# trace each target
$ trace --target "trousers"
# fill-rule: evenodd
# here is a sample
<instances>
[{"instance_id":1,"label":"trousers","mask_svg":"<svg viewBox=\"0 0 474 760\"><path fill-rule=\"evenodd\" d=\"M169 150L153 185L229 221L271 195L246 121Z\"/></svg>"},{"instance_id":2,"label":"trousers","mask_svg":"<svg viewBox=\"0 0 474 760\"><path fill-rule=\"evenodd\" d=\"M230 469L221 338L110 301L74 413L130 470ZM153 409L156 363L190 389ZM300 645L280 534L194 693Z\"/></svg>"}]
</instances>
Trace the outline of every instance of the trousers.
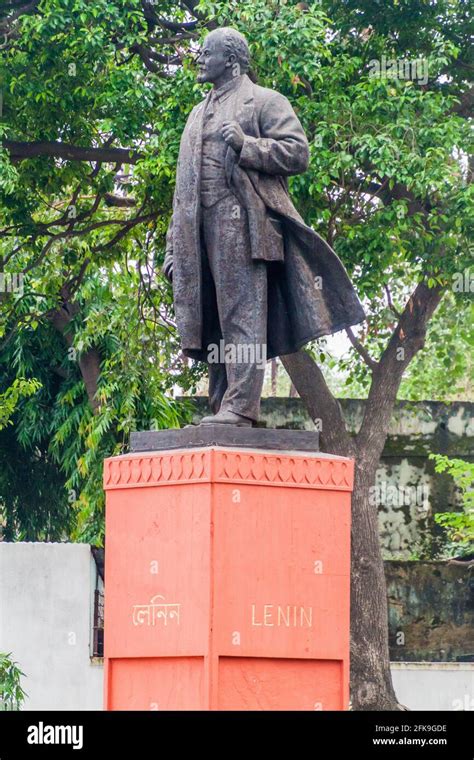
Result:
<instances>
[{"instance_id":1,"label":"trousers","mask_svg":"<svg viewBox=\"0 0 474 760\"><path fill-rule=\"evenodd\" d=\"M268 306L267 301L267 270L265 261L255 261L251 257L247 212L234 195L230 193L210 208L201 207L201 227L203 291L203 344L207 351L209 370L209 404L214 415L221 409L228 410L254 420L258 420L265 368Z\"/></svg>"}]
</instances>

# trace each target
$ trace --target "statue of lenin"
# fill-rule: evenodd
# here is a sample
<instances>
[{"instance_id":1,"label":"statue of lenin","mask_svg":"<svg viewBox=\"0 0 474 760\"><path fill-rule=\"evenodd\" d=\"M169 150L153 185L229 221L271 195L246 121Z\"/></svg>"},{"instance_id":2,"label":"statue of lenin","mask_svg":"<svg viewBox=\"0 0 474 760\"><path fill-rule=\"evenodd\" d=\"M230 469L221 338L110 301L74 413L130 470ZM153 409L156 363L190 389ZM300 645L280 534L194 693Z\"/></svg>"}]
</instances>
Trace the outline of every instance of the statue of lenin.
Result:
<instances>
[{"instance_id":1,"label":"statue of lenin","mask_svg":"<svg viewBox=\"0 0 474 760\"><path fill-rule=\"evenodd\" d=\"M181 139L172 217L167 236L164 273L173 283L175 314L184 354L209 364L209 403L213 413L200 422L251 426L258 418L266 359L295 352L306 343L363 321L364 311L345 270L332 248L312 229L306 225L292 203L287 188L287 176L305 173L309 162L309 148L305 133L289 101L280 93L254 84L248 76L249 50L245 37L233 28L220 28L207 35L198 58L198 81L213 83L208 95L191 111Z\"/></svg>"}]
</instances>

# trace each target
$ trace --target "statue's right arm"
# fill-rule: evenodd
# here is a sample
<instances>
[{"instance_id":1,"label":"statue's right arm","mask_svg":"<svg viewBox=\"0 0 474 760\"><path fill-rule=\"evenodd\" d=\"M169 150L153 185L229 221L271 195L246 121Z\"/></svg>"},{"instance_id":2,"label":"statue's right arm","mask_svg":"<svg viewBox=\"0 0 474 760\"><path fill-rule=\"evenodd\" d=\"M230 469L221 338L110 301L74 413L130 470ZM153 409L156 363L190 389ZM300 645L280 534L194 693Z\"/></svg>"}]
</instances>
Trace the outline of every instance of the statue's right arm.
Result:
<instances>
[{"instance_id":1,"label":"statue's right arm","mask_svg":"<svg viewBox=\"0 0 474 760\"><path fill-rule=\"evenodd\" d=\"M308 169L309 159L309 148L307 139L302 126L288 99L280 93L272 92L263 103L259 114L260 137L246 135L239 157L239 164L242 168L273 175L287 176L304 173Z\"/></svg>"}]
</instances>

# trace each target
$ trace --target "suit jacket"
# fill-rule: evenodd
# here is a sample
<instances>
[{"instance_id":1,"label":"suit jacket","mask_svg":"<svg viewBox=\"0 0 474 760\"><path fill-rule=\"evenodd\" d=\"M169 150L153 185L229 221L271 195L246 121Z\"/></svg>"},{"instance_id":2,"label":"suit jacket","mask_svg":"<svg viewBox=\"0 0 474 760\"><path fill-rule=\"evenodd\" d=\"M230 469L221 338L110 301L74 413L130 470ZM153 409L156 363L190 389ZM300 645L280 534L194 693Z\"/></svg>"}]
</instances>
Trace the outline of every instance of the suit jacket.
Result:
<instances>
[{"instance_id":1,"label":"suit jacket","mask_svg":"<svg viewBox=\"0 0 474 760\"><path fill-rule=\"evenodd\" d=\"M289 102L282 94L254 84L243 74L240 86L232 93L232 110L245 135L244 144L239 154L229 146L225 161L225 172L230 187L247 211L252 259L268 261L268 313L267 358L292 353L309 341L356 324L365 318L361 304L341 262L330 246L311 228L306 225L294 206L288 193L286 176L305 172L308 166L309 152L307 140L301 125ZM200 211L200 182L203 115L209 95L191 111L181 139L172 217L167 236L166 262L173 261L173 283L175 312L184 354L205 361L207 352L202 343L202 297Z\"/></svg>"}]
</instances>

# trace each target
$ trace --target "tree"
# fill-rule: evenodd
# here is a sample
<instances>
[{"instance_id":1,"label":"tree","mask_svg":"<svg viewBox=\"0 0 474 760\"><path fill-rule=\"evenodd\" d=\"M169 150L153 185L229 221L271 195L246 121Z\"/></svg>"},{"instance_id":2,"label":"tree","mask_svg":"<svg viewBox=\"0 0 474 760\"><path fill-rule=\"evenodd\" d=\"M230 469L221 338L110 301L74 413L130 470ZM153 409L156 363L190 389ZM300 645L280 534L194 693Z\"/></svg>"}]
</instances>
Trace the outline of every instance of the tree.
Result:
<instances>
[{"instance_id":1,"label":"tree","mask_svg":"<svg viewBox=\"0 0 474 760\"><path fill-rule=\"evenodd\" d=\"M171 194L171 171L153 144L151 122L164 91L151 89L139 55L123 68L116 57L128 42L131 47L147 27L140 4L129 8L105 2L10 3L4 10L0 27L7 35L1 66L3 113L0 130L7 132L0 155L0 204L4 225L0 235L0 251L5 282L22 284L13 292L2 292L0 320L0 393L19 377L41 380L41 391L18 405L13 433L7 430L0 440L1 451L11 455L0 482L5 537L51 540L67 537L101 544L103 536L103 495L101 485L103 457L125 451L130 429L179 426L187 412L169 398L174 383L191 390L199 374L180 360L170 312L171 294L166 285L155 281L156 246L165 229ZM16 459L22 450L25 465L44 480L44 487L33 492ZM134 174L130 172L142 148L149 153ZM133 150L112 147L116 132ZM178 150L174 126L166 150ZM55 488L59 489L52 510L50 497ZM163 82L168 100L172 83ZM26 140L8 140L9 136L30 138Z\"/></svg>"},{"instance_id":2,"label":"tree","mask_svg":"<svg viewBox=\"0 0 474 760\"><path fill-rule=\"evenodd\" d=\"M352 611L352 701L354 709L397 709L397 702L390 679L385 582L378 535L376 508L368 498L404 373L423 347L431 320L445 292L462 303L472 295L468 287L454 288L470 264L468 229L472 221L472 165L467 158L472 138L469 120L472 99L468 4L462 0L369 2L357 0L308 4L271 0L158 2L106 0L43 0L7 3L0 18L0 31L5 37L1 74L4 97L0 187L4 226L0 233L4 272L24 274L27 293L9 298L3 309L5 351L26 331L41 332L47 323L86 359L76 370L88 390L89 412L73 410L78 422L68 428L73 436L84 413L101 425L100 386L103 363L106 324L98 341L88 328L88 315L98 289L116 280L125 291L123 261L132 260L141 278L147 265L143 323L158 335L149 318L170 301L164 285L151 286L162 258L180 135L189 109L202 96L191 66L197 43L206 30L226 22L244 31L251 42L255 72L262 84L279 89L290 98L310 138L311 162L309 173L293 179L291 190L306 220L330 241L344 262L366 305L368 320L360 331L348 331L353 347L353 375L367 382L368 396L365 417L355 438L347 432L340 407L310 349L281 359L312 418L321 421L323 450L354 457L357 464L353 508ZM116 404L112 370L104 381L109 390L106 403ZM169 346L168 367L176 345L159 336ZM120 353L130 330L123 330ZM136 358L136 341L127 357ZM79 343L83 329L88 341Z\"/></svg>"},{"instance_id":3,"label":"tree","mask_svg":"<svg viewBox=\"0 0 474 760\"><path fill-rule=\"evenodd\" d=\"M0 449L6 461L0 472L0 501L3 505L4 537L8 540L63 540L68 538L102 544L104 499L101 483L104 457L124 452L131 430L179 426L187 417L187 409L166 396L175 381L186 387L188 370L176 360L174 370L172 352L177 353L176 341L170 339L163 349L164 337L171 330L163 319L156 324L149 312L145 318L137 306L140 278L136 270L130 272L116 264L112 273L105 267L95 274L89 273L68 309L54 310L53 317L40 320L34 329L30 326L17 330L0 354L0 365L9 368L4 378L7 385L17 373L37 378L28 398L19 401L13 418L15 425L0 433Z\"/></svg>"}]
</instances>

